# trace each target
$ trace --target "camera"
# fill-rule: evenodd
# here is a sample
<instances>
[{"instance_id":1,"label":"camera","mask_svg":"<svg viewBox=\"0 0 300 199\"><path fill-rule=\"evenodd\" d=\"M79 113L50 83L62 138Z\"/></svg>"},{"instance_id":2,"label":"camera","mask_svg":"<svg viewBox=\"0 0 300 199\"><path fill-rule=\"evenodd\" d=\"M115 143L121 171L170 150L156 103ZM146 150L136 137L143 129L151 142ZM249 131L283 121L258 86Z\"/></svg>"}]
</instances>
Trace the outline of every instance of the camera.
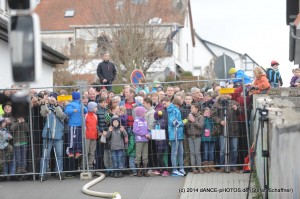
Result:
<instances>
[{"instance_id":1,"label":"camera","mask_svg":"<svg viewBox=\"0 0 300 199\"><path fill-rule=\"evenodd\" d=\"M221 103L223 107L227 107L229 104L229 102L227 98L223 98L225 99L221 99Z\"/></svg>"},{"instance_id":2,"label":"camera","mask_svg":"<svg viewBox=\"0 0 300 199\"><path fill-rule=\"evenodd\" d=\"M250 91L256 90L260 90L259 89L253 86L250 88Z\"/></svg>"}]
</instances>

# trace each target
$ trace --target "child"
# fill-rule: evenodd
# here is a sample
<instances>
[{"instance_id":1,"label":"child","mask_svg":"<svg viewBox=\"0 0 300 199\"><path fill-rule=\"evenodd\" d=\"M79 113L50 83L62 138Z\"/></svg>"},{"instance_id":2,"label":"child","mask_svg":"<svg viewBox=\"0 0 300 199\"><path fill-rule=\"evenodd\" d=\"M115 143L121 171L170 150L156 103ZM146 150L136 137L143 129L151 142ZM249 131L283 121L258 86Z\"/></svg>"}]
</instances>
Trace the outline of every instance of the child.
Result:
<instances>
[{"instance_id":1,"label":"child","mask_svg":"<svg viewBox=\"0 0 300 199\"><path fill-rule=\"evenodd\" d=\"M91 102L88 103L88 112L86 116L85 115L86 133L86 142L88 158L88 163L89 169L93 169L93 164L95 156L96 146L96 141L98 137L98 132L97 127L98 121L96 113L98 109L97 107L97 103L91 101Z\"/></svg>"},{"instance_id":2,"label":"child","mask_svg":"<svg viewBox=\"0 0 300 199\"><path fill-rule=\"evenodd\" d=\"M135 134L136 148L136 158L135 162L137 167L138 168L142 167L140 166L141 158L142 158L143 163L143 167L146 168L148 164L148 140L150 136L148 132L148 125L144 117L146 110L144 107L136 107L135 110L136 117L133 124L133 133ZM140 177L142 176L141 170L139 169L138 172L137 176ZM146 170L144 170L144 176L149 177L149 176Z\"/></svg>"},{"instance_id":3,"label":"child","mask_svg":"<svg viewBox=\"0 0 300 199\"><path fill-rule=\"evenodd\" d=\"M204 123L204 118L200 113L200 105L195 103L191 105L191 112L188 117L188 121L187 126L185 133L186 133L189 145L190 153L190 157L192 169L193 174L198 174L198 172L203 173L204 173L201 167L198 168L198 169L194 166L201 166L201 156L200 152L201 146L201 136L202 130Z\"/></svg>"},{"instance_id":4,"label":"child","mask_svg":"<svg viewBox=\"0 0 300 199\"><path fill-rule=\"evenodd\" d=\"M292 78L290 82L290 86L293 87L300 87L300 68L295 68L297 69L293 69L294 76Z\"/></svg>"},{"instance_id":5,"label":"child","mask_svg":"<svg viewBox=\"0 0 300 199\"><path fill-rule=\"evenodd\" d=\"M189 94L188 93L185 97L184 102L181 108L180 109L181 115L183 119L187 119L191 111L191 106L193 99L191 95ZM183 141L184 151L185 151L184 158L184 165L186 166L190 166L191 163L190 158L190 152L188 139L184 139ZM184 126L184 134L187 130L187 126Z\"/></svg>"},{"instance_id":6,"label":"child","mask_svg":"<svg viewBox=\"0 0 300 199\"><path fill-rule=\"evenodd\" d=\"M112 167L111 152L109 143L110 143L108 139L104 138L102 139L106 141L101 142L101 138L98 143L97 141L96 158L96 169L101 169L100 164L102 157L103 159L104 165L107 170L108 170L105 175L108 176L112 176L112 170L111 172ZM103 134L103 132L106 132L109 125L110 124L106 121L107 107L107 103L105 98L101 97L99 99L99 105L98 109L96 113L98 121L98 130L99 132L98 137L100 138Z\"/></svg>"},{"instance_id":7,"label":"child","mask_svg":"<svg viewBox=\"0 0 300 199\"><path fill-rule=\"evenodd\" d=\"M8 142L8 140L12 139L12 137L11 135L6 128L6 123L5 119L1 117L0 120L0 175L7 174L7 173L5 170L6 167L7 169L12 159L13 148Z\"/></svg>"},{"instance_id":8,"label":"child","mask_svg":"<svg viewBox=\"0 0 300 199\"><path fill-rule=\"evenodd\" d=\"M206 172L215 172L217 171L212 165L216 164L215 163L214 153L215 151L215 142L217 141L217 137L214 137L213 133L213 121L211 117L211 112L210 108L206 107L204 110L203 117L204 115L204 125L202 133L201 141L203 144L203 161L202 165L205 166L211 166L209 167L203 167L203 171Z\"/></svg>"},{"instance_id":9,"label":"child","mask_svg":"<svg viewBox=\"0 0 300 199\"><path fill-rule=\"evenodd\" d=\"M65 114L67 114L69 118L68 122L69 124L69 132L68 137L69 145L67 148L67 154L69 158L70 158L74 157L74 153L75 153L75 159L77 159L81 157L82 156L81 151L82 153L82 132L81 128L82 124L82 104L80 100L80 93L78 92L72 92L72 97L73 101L66 106L65 110ZM83 111L85 115L87 112L87 108L83 106Z\"/></svg>"},{"instance_id":10,"label":"child","mask_svg":"<svg viewBox=\"0 0 300 199\"><path fill-rule=\"evenodd\" d=\"M113 173L114 173L114 178L121 177L123 177L122 169L124 168L124 161L123 159L125 146L124 142L124 138L127 137L127 133L124 127L120 125L120 118L115 116L111 118L111 125L108 130L108 133L104 132L103 135L111 139L111 149L113 168L115 169Z\"/></svg>"},{"instance_id":11,"label":"child","mask_svg":"<svg viewBox=\"0 0 300 199\"><path fill-rule=\"evenodd\" d=\"M18 117L17 120L18 121L11 126L12 133L13 131L14 143L14 152L16 168L16 173L18 174L27 172L26 169L27 164L26 163L27 159L28 147L28 137L29 127L27 123L25 121L23 117Z\"/></svg>"},{"instance_id":12,"label":"child","mask_svg":"<svg viewBox=\"0 0 300 199\"><path fill-rule=\"evenodd\" d=\"M188 121L182 120L180 111L179 110L180 103L181 103L179 99L177 98L174 99L173 103L170 102L170 98L169 97L165 97L161 100L165 108L166 107L168 115L168 137L171 144L171 160L173 169L172 174L172 176L183 176L186 174L183 167L183 156L184 152L183 147L183 138L184 140L183 128L184 124ZM177 161L178 161L180 169L179 171L176 169L177 165Z\"/></svg>"},{"instance_id":13,"label":"child","mask_svg":"<svg viewBox=\"0 0 300 199\"><path fill-rule=\"evenodd\" d=\"M157 163L158 167L167 167L167 163L165 163L164 158L164 156L167 152L167 145L166 140L157 140L155 141L156 147L157 159ZM159 112L155 112L154 117L155 121L154 122L154 129L159 129L164 130L166 125L165 121L163 117L163 112L161 111L157 111ZM169 172L165 169L162 169L160 172L163 177L165 177L169 176Z\"/></svg>"}]
</instances>

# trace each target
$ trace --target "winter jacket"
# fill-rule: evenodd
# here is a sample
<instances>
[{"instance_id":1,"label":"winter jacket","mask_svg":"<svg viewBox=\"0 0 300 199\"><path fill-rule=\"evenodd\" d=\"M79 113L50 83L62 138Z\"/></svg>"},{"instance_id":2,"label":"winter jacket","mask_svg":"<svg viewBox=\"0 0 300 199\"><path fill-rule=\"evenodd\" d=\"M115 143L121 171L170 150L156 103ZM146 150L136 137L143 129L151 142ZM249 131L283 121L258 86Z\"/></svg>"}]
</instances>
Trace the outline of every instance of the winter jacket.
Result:
<instances>
[{"instance_id":1,"label":"winter jacket","mask_svg":"<svg viewBox=\"0 0 300 199\"><path fill-rule=\"evenodd\" d=\"M169 141L183 140L184 138L183 128L184 124L183 125L181 114L179 110L175 105L171 103L167 108L168 118L168 135Z\"/></svg>"},{"instance_id":2,"label":"winter jacket","mask_svg":"<svg viewBox=\"0 0 300 199\"><path fill-rule=\"evenodd\" d=\"M9 134L6 128L2 128L1 130L0 128L0 150L3 150L4 149L9 145L8 140L12 139L12 138L11 134Z\"/></svg>"},{"instance_id":3,"label":"winter jacket","mask_svg":"<svg viewBox=\"0 0 300 199\"><path fill-rule=\"evenodd\" d=\"M188 121L188 123L186 125L186 129L185 134L186 134L188 138L197 138L201 137L202 131L204 124L204 119L203 115L200 114L200 112L199 110L196 114L192 114L195 120L194 122Z\"/></svg>"},{"instance_id":4,"label":"winter jacket","mask_svg":"<svg viewBox=\"0 0 300 199\"><path fill-rule=\"evenodd\" d=\"M129 131L128 134L128 147L126 152L129 157L135 157L136 155L135 140L135 136L133 132Z\"/></svg>"},{"instance_id":5,"label":"winter jacket","mask_svg":"<svg viewBox=\"0 0 300 199\"><path fill-rule=\"evenodd\" d=\"M86 133L86 137L87 139L91 139L96 140L98 137L98 133L97 126L98 122L97 115L93 112L88 112L85 116Z\"/></svg>"},{"instance_id":6,"label":"winter jacket","mask_svg":"<svg viewBox=\"0 0 300 199\"><path fill-rule=\"evenodd\" d=\"M153 104L153 107L155 111L163 111L164 110L164 106L160 103L158 104Z\"/></svg>"},{"instance_id":7,"label":"winter jacket","mask_svg":"<svg viewBox=\"0 0 300 199\"><path fill-rule=\"evenodd\" d=\"M116 68L114 64L108 61L104 61L100 63L99 62L97 69L97 76L99 77L101 84L104 79L105 79L109 82L106 83L109 84L113 81L115 80L117 72Z\"/></svg>"},{"instance_id":8,"label":"winter jacket","mask_svg":"<svg viewBox=\"0 0 300 199\"><path fill-rule=\"evenodd\" d=\"M81 108L81 104L79 100L74 100L66 106L65 111L65 115L66 113L69 117L69 126L82 126L82 117ZM84 105L83 110L85 115L87 113L87 109ZM75 114L74 110L77 109L77 111Z\"/></svg>"},{"instance_id":9,"label":"winter jacket","mask_svg":"<svg viewBox=\"0 0 300 199\"><path fill-rule=\"evenodd\" d=\"M268 68L266 72L267 78L268 79L270 84L272 83L276 83L281 85L282 86L283 84L282 79L280 73L278 69L276 70L275 70L272 68Z\"/></svg>"},{"instance_id":10,"label":"winter jacket","mask_svg":"<svg viewBox=\"0 0 300 199\"><path fill-rule=\"evenodd\" d=\"M155 120L154 117L155 110L151 107L149 110L148 109L145 115L145 118L147 122L148 126L148 128L149 130L154 129L154 125L153 125Z\"/></svg>"},{"instance_id":11,"label":"winter jacket","mask_svg":"<svg viewBox=\"0 0 300 199\"><path fill-rule=\"evenodd\" d=\"M134 119L133 128L133 132L135 135L135 141L138 142L148 142L148 138L147 140L146 136L149 132L148 131L148 125L146 120L145 119L145 118L136 117L135 121Z\"/></svg>"},{"instance_id":12,"label":"winter jacket","mask_svg":"<svg viewBox=\"0 0 300 199\"><path fill-rule=\"evenodd\" d=\"M105 119L105 116L107 112L107 109L105 108L99 107L96 113L97 117L98 124L98 128L99 132L102 132L103 130L107 130L107 123Z\"/></svg>"},{"instance_id":13,"label":"winter jacket","mask_svg":"<svg viewBox=\"0 0 300 199\"><path fill-rule=\"evenodd\" d=\"M136 106L141 106L143 105L139 102L134 100L132 103L126 103L125 99L124 101L119 102L119 106L123 106L126 107L126 115L127 113L126 122L127 120L126 125L127 128L132 127L134 120L134 116L133 109L134 109L133 105Z\"/></svg>"},{"instance_id":14,"label":"winter jacket","mask_svg":"<svg viewBox=\"0 0 300 199\"><path fill-rule=\"evenodd\" d=\"M218 128L220 132L217 132L221 135L224 135L224 127L221 125L220 124L221 121L224 121L224 114L226 109L227 115L227 126L228 132L227 132L229 136L238 136L239 134L239 122L237 118L237 117L241 110L240 106L237 102L233 100L227 99L228 104L223 101L224 99L221 95L219 99L213 106L212 109L212 117L218 127ZM237 106L237 110L235 110L231 107L234 105L236 105Z\"/></svg>"},{"instance_id":15,"label":"winter jacket","mask_svg":"<svg viewBox=\"0 0 300 199\"><path fill-rule=\"evenodd\" d=\"M269 81L266 76L265 74L262 74L258 76L255 80L253 85L257 88L258 88L258 90L254 90L253 92L254 94L258 94L265 90L267 91L270 87L270 85Z\"/></svg>"},{"instance_id":16,"label":"winter jacket","mask_svg":"<svg viewBox=\"0 0 300 199\"><path fill-rule=\"evenodd\" d=\"M113 128L113 130L111 131L107 131L107 133L106 137L109 138L110 138L111 142L110 141L111 150L120 150L125 149L124 138L128 136L126 131L125 130L122 132L121 133L120 128Z\"/></svg>"},{"instance_id":17,"label":"winter jacket","mask_svg":"<svg viewBox=\"0 0 300 199\"><path fill-rule=\"evenodd\" d=\"M15 146L21 145L28 144L29 140L29 127L27 123L25 122L20 123L16 122L11 126L11 130L13 135L13 141Z\"/></svg>"},{"instance_id":18,"label":"winter jacket","mask_svg":"<svg viewBox=\"0 0 300 199\"><path fill-rule=\"evenodd\" d=\"M202 142L210 142L217 141L217 137L213 135L213 129L214 123L211 117L204 117L204 125L202 130L201 141ZM205 129L209 129L210 131L210 136L205 136Z\"/></svg>"},{"instance_id":19,"label":"winter jacket","mask_svg":"<svg viewBox=\"0 0 300 199\"><path fill-rule=\"evenodd\" d=\"M246 98L246 108L247 110L251 110L251 104L252 96L246 95L248 96L243 96L245 95L245 91L242 96L243 88L241 85L240 87L239 87L235 89L233 94L231 94L232 96L232 100L236 101L241 106L241 110L239 114L238 115L238 120L241 121L245 121L246 118L245 113L244 98Z\"/></svg>"},{"instance_id":20,"label":"winter jacket","mask_svg":"<svg viewBox=\"0 0 300 199\"><path fill-rule=\"evenodd\" d=\"M43 138L48 138L60 140L63 139L64 125L64 120L66 116L63 112L60 106L48 105L42 105L41 108L40 114L47 119L45 119L45 124L43 128L42 135Z\"/></svg>"},{"instance_id":21,"label":"winter jacket","mask_svg":"<svg viewBox=\"0 0 300 199\"><path fill-rule=\"evenodd\" d=\"M247 76L243 70L238 70L235 74L235 78L241 78L239 79L233 79L232 82L235 83L242 83L243 80L241 79L244 78L244 84L250 84L252 82L251 78Z\"/></svg>"},{"instance_id":22,"label":"winter jacket","mask_svg":"<svg viewBox=\"0 0 300 199\"><path fill-rule=\"evenodd\" d=\"M298 86L294 84L296 83L299 83L300 81L300 77L294 76L293 76L290 82L290 86L292 87L296 87Z\"/></svg>"}]
</instances>

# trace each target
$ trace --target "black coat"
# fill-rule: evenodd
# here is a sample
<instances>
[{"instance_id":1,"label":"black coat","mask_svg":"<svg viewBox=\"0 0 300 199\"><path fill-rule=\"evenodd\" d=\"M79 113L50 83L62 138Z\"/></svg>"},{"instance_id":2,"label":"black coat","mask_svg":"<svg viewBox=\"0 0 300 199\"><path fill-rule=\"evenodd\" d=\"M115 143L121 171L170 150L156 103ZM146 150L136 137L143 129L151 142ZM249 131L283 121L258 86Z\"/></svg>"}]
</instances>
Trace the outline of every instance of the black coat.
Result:
<instances>
[{"instance_id":1,"label":"black coat","mask_svg":"<svg viewBox=\"0 0 300 199\"><path fill-rule=\"evenodd\" d=\"M117 72L116 68L114 64L110 62L102 61L104 62L99 63L98 67L97 68L97 76L99 77L100 81L101 84L104 79L106 79L108 82L105 84L110 84L111 82L115 80Z\"/></svg>"}]
</instances>

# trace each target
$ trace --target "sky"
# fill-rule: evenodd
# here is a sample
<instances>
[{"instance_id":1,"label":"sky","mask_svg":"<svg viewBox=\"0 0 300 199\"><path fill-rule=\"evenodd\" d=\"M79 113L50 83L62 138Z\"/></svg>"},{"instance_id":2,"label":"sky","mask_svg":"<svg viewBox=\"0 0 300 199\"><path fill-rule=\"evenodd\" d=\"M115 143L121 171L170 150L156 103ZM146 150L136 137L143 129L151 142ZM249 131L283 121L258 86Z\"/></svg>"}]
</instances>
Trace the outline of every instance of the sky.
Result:
<instances>
[{"instance_id":1,"label":"sky","mask_svg":"<svg viewBox=\"0 0 300 199\"><path fill-rule=\"evenodd\" d=\"M286 1L280 0L191 0L192 13L194 28L201 38L225 47L243 54L246 53L256 61L257 63L265 68L270 67L271 60L275 60L280 63L279 68L285 86L289 86L289 83L292 76L292 69L298 67L298 66L289 61L289 28L286 24Z\"/></svg>"}]
</instances>

